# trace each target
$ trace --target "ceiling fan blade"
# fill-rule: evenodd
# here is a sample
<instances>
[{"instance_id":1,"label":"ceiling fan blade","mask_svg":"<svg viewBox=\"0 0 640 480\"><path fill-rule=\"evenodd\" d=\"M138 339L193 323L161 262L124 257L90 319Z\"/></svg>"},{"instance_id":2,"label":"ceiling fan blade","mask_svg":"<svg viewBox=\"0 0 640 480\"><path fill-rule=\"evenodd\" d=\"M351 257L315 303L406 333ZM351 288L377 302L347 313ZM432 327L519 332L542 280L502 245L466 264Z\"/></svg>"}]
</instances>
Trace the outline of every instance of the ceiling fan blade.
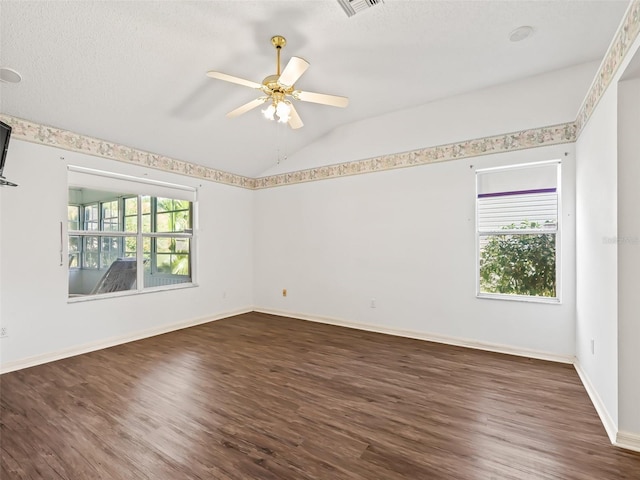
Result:
<instances>
[{"instance_id":1,"label":"ceiling fan blade","mask_svg":"<svg viewBox=\"0 0 640 480\"><path fill-rule=\"evenodd\" d=\"M290 60L283 71L278 80L278 84L285 86L292 86L302 75L308 68L310 64L305 60L299 57L293 56Z\"/></svg>"},{"instance_id":2,"label":"ceiling fan blade","mask_svg":"<svg viewBox=\"0 0 640 480\"><path fill-rule=\"evenodd\" d=\"M214 71L210 71L206 73L208 77L223 80L229 82L234 83L252 88L259 89L263 86L258 83L248 80L226 74L219 72Z\"/></svg>"},{"instance_id":3,"label":"ceiling fan blade","mask_svg":"<svg viewBox=\"0 0 640 480\"><path fill-rule=\"evenodd\" d=\"M346 97L332 95L301 91L296 91L293 96L299 100L307 102L317 103L332 106L341 107L343 108L347 106L350 100Z\"/></svg>"},{"instance_id":4,"label":"ceiling fan blade","mask_svg":"<svg viewBox=\"0 0 640 480\"><path fill-rule=\"evenodd\" d=\"M289 126L293 129L297 129L302 127L304 125L299 115L293 105L291 103L290 108L290 117L288 122Z\"/></svg>"},{"instance_id":5,"label":"ceiling fan blade","mask_svg":"<svg viewBox=\"0 0 640 480\"><path fill-rule=\"evenodd\" d=\"M241 115L263 104L267 99L267 97L260 97L249 102L245 104L226 114L227 118L233 118Z\"/></svg>"}]
</instances>

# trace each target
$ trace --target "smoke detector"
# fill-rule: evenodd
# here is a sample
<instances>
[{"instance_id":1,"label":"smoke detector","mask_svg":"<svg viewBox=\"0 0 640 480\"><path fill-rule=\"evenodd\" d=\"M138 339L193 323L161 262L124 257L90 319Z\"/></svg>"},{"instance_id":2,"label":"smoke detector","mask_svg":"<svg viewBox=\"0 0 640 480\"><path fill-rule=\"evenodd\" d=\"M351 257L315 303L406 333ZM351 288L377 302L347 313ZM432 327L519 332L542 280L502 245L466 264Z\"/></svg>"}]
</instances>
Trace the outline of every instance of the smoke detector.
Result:
<instances>
[{"instance_id":1,"label":"smoke detector","mask_svg":"<svg viewBox=\"0 0 640 480\"><path fill-rule=\"evenodd\" d=\"M350 17L362 11L383 3L383 0L338 0L338 2L342 7L347 15Z\"/></svg>"},{"instance_id":2,"label":"smoke detector","mask_svg":"<svg viewBox=\"0 0 640 480\"><path fill-rule=\"evenodd\" d=\"M21 82L22 78L20 73L13 69L8 67L0 67L0 83L12 83L16 84Z\"/></svg>"}]
</instances>

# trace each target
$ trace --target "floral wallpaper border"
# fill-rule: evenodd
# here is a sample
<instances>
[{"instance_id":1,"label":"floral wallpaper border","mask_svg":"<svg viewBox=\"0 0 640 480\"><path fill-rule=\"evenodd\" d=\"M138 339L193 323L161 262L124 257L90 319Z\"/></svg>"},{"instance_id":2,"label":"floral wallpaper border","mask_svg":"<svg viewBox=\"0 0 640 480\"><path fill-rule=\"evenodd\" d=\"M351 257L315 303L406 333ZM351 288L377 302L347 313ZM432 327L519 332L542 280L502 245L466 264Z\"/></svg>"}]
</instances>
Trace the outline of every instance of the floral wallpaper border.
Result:
<instances>
[{"instance_id":1,"label":"floral wallpaper border","mask_svg":"<svg viewBox=\"0 0 640 480\"><path fill-rule=\"evenodd\" d=\"M558 125L525 130L517 132L459 142L361 160L337 164L258 178L255 179L255 189L260 189L360 174L422 165L523 149L575 142L576 138L576 132L575 123L571 122Z\"/></svg>"},{"instance_id":2,"label":"floral wallpaper border","mask_svg":"<svg viewBox=\"0 0 640 480\"><path fill-rule=\"evenodd\" d=\"M12 126L12 136L23 140L110 159L203 179L219 183L251 189L254 187L255 179L222 171L161 155L139 150L49 126L42 125L12 116L0 114L0 120Z\"/></svg>"},{"instance_id":3,"label":"floral wallpaper border","mask_svg":"<svg viewBox=\"0 0 640 480\"><path fill-rule=\"evenodd\" d=\"M576 128L573 122L553 126L524 130L517 132L482 138L360 160L258 178L250 178L147 152L48 126L38 124L19 118L0 114L0 119L13 127L13 135L22 140L52 146L184 175L224 184L250 189L259 189L326 179L422 165L484 155L558 144L576 142Z\"/></svg>"},{"instance_id":4,"label":"floral wallpaper border","mask_svg":"<svg viewBox=\"0 0 640 480\"><path fill-rule=\"evenodd\" d=\"M611 45L606 54L594 81L581 107L576 120L577 136L579 136L581 131L587 123L590 117L619 68L633 43L640 32L640 0L633 0L628 9L623 19Z\"/></svg>"}]
</instances>

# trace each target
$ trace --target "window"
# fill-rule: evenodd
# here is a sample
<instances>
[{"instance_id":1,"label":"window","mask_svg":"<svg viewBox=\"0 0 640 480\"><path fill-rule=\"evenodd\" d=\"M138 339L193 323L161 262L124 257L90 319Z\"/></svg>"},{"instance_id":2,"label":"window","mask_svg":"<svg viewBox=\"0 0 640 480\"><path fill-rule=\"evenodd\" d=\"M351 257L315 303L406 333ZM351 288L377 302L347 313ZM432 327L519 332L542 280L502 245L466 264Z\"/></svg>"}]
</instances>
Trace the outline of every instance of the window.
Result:
<instances>
[{"instance_id":1,"label":"window","mask_svg":"<svg viewBox=\"0 0 640 480\"><path fill-rule=\"evenodd\" d=\"M527 300L559 301L559 243L560 237L559 218L560 162L554 161L477 171L477 289L478 296Z\"/></svg>"},{"instance_id":2,"label":"window","mask_svg":"<svg viewBox=\"0 0 640 480\"><path fill-rule=\"evenodd\" d=\"M97 230L99 221L98 218L98 203L91 203L83 206L83 210L84 214L83 217L84 219L82 224L85 230Z\"/></svg>"},{"instance_id":3,"label":"window","mask_svg":"<svg viewBox=\"0 0 640 480\"><path fill-rule=\"evenodd\" d=\"M75 297L122 292L134 293L151 288L172 288L176 285L194 283L193 264L195 190L188 187L152 182L145 179L138 182L131 178L77 167L69 167L68 243L69 263L69 297Z\"/></svg>"},{"instance_id":4,"label":"window","mask_svg":"<svg viewBox=\"0 0 640 480\"><path fill-rule=\"evenodd\" d=\"M151 220L151 231L165 234L152 237L151 242L151 261L147 269L153 274L159 274L184 275L188 274L189 266L190 239L186 237L175 237L175 232L185 232L191 230L191 207L190 202L167 198L150 198Z\"/></svg>"},{"instance_id":5,"label":"window","mask_svg":"<svg viewBox=\"0 0 640 480\"><path fill-rule=\"evenodd\" d=\"M69 262L68 266L71 268L77 268L80 264L80 249L79 245L80 239L78 236L69 236L68 243ZM68 230L71 231L80 229L80 223L81 207L78 205L68 205Z\"/></svg>"}]
</instances>

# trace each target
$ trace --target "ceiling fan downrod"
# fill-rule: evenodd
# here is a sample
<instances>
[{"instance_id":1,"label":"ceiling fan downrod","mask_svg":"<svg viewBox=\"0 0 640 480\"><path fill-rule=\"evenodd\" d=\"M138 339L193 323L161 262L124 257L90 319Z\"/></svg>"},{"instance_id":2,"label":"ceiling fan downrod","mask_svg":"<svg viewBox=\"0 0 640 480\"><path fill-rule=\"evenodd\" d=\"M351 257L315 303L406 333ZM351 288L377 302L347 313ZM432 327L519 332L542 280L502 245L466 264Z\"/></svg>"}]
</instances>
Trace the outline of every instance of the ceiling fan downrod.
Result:
<instances>
[{"instance_id":1,"label":"ceiling fan downrod","mask_svg":"<svg viewBox=\"0 0 640 480\"><path fill-rule=\"evenodd\" d=\"M283 36L278 35L271 37L271 42L276 49L277 53L277 76L281 75L281 66L280 58L281 50L286 44L286 40Z\"/></svg>"}]
</instances>

